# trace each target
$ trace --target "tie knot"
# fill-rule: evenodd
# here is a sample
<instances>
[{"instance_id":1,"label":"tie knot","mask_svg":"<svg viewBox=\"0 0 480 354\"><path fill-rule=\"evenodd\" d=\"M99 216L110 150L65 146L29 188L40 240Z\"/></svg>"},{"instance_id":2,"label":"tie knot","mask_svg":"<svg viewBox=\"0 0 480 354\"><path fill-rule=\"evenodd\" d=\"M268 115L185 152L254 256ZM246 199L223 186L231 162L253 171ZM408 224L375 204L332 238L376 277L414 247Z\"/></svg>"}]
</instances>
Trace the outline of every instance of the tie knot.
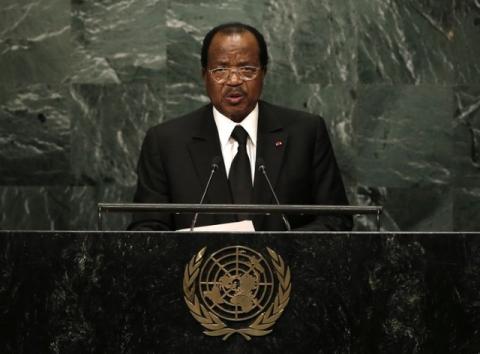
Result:
<instances>
[{"instance_id":1,"label":"tie knot","mask_svg":"<svg viewBox=\"0 0 480 354\"><path fill-rule=\"evenodd\" d=\"M239 145L246 145L246 143L248 135L247 131L240 125L237 125L232 132L231 137L237 141Z\"/></svg>"}]
</instances>

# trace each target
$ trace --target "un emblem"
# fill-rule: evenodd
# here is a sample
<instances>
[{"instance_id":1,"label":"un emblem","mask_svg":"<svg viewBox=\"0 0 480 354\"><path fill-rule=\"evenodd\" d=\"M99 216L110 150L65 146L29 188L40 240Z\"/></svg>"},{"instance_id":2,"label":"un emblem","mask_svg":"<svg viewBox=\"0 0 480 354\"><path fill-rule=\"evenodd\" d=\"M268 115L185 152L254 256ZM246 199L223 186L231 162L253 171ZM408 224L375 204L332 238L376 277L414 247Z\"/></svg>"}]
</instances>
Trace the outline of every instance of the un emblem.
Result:
<instances>
[{"instance_id":1,"label":"un emblem","mask_svg":"<svg viewBox=\"0 0 480 354\"><path fill-rule=\"evenodd\" d=\"M205 260L206 247L200 250L185 267L184 280L183 284L185 301L192 315L205 329L204 334L211 336L223 336L224 341L236 333L242 335L245 339L250 340L252 336L262 336L271 332L273 326L282 313L288 303L291 289L291 278L290 271L281 257L271 249L267 248L270 262L260 253L252 249L242 246L231 246L219 250L213 253ZM245 327L247 321L251 322Z\"/></svg>"}]
</instances>

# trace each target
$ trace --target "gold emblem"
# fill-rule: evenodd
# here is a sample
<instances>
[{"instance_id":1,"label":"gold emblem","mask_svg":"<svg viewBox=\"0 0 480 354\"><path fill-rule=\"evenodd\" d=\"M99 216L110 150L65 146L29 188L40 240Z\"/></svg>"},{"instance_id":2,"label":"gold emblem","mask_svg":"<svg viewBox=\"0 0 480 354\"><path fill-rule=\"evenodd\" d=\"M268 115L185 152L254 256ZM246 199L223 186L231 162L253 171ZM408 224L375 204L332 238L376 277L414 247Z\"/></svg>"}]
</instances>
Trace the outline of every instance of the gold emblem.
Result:
<instances>
[{"instance_id":1,"label":"gold emblem","mask_svg":"<svg viewBox=\"0 0 480 354\"><path fill-rule=\"evenodd\" d=\"M273 331L271 328L283 312L289 300L291 288L291 276L289 267L285 265L281 256L267 246L267 250L273 268L264 256L252 249L242 246L232 246L218 250L212 254L204 261L206 247L202 248L190 261L185 268L183 285L185 301L192 315L205 329L204 334L211 336L223 336L223 340L228 339L231 335L236 333L242 335L245 339L250 340L252 336L263 336ZM245 326L246 321L251 322Z\"/></svg>"}]
</instances>

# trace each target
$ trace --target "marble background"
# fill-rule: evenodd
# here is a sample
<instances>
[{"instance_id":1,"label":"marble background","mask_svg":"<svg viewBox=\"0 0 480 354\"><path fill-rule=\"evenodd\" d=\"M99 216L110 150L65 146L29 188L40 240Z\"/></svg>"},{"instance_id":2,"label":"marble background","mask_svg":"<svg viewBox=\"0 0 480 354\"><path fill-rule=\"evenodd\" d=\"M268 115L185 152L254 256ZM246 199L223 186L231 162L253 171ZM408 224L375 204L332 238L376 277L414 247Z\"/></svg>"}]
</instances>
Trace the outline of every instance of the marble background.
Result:
<instances>
[{"instance_id":1,"label":"marble background","mask_svg":"<svg viewBox=\"0 0 480 354\"><path fill-rule=\"evenodd\" d=\"M212 26L222 22L238 20L257 26L266 37L272 57L263 98L274 103L301 109L323 115L327 121L352 205L384 205L383 226L384 230L480 230L480 36L480 2L476 0L300 0L214 0L210 1L172 0L117 1L111 0L1 0L0 12L0 229L92 229L96 227L96 202L130 201L135 184L135 167L142 139L147 128L164 120L174 118L207 102L200 75L200 49L203 36ZM108 217L108 228L123 229L127 220L126 215ZM359 217L356 230L372 229L374 221Z\"/></svg>"}]
</instances>

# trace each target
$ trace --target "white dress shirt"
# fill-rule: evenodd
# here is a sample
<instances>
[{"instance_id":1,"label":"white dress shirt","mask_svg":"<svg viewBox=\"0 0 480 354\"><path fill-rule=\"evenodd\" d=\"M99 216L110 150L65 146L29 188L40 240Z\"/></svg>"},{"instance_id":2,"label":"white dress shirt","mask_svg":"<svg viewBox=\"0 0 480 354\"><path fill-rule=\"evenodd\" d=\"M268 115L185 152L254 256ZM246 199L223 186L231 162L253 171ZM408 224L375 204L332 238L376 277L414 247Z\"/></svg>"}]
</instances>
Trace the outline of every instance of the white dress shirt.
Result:
<instances>
[{"instance_id":1,"label":"white dress shirt","mask_svg":"<svg viewBox=\"0 0 480 354\"><path fill-rule=\"evenodd\" d=\"M254 181L256 155L257 137L258 115L258 102L257 104L250 114L239 123L233 121L221 113L213 106L213 114L219 136L220 143L227 176L229 175L230 167L238 149L238 143L231 136L233 130L237 125L241 125L245 129L248 134L247 142L246 146L247 152L250 162L252 177L252 186Z\"/></svg>"}]
</instances>

